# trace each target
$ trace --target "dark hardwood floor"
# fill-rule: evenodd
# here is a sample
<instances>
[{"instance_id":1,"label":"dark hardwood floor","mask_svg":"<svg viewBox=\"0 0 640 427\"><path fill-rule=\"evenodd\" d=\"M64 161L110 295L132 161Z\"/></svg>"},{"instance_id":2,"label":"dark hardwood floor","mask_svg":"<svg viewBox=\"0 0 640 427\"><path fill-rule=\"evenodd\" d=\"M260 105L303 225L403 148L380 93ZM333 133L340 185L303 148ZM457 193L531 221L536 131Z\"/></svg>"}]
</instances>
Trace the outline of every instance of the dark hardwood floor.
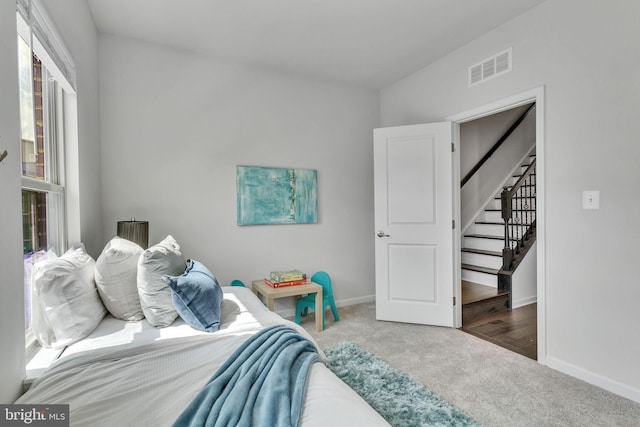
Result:
<instances>
[{"instance_id":1,"label":"dark hardwood floor","mask_svg":"<svg viewBox=\"0 0 640 427\"><path fill-rule=\"evenodd\" d=\"M463 282L462 296L463 302L463 326L461 330L537 361L537 304L532 304L509 311L504 306L503 297L496 289L480 285L471 284ZM481 308L486 305L485 311Z\"/></svg>"}]
</instances>

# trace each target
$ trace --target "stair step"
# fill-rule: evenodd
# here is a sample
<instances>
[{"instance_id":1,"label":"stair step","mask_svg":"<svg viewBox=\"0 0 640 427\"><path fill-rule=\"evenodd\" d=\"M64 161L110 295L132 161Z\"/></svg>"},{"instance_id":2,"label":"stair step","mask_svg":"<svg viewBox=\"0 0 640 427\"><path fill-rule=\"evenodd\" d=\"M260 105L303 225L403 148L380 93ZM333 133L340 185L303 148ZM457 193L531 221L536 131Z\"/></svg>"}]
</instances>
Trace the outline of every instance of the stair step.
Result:
<instances>
[{"instance_id":1,"label":"stair step","mask_svg":"<svg viewBox=\"0 0 640 427\"><path fill-rule=\"evenodd\" d=\"M521 187L536 187L536 185L532 184L522 184ZM510 189L509 190L514 187L511 185L506 187L508 188L506 189Z\"/></svg>"},{"instance_id":2,"label":"stair step","mask_svg":"<svg viewBox=\"0 0 640 427\"><path fill-rule=\"evenodd\" d=\"M499 235L491 236L487 234L468 234L464 235L462 246L469 248L481 249L482 250L501 251L504 247L504 236L502 231ZM476 264L473 261L472 264Z\"/></svg>"},{"instance_id":3,"label":"stair step","mask_svg":"<svg viewBox=\"0 0 640 427\"><path fill-rule=\"evenodd\" d=\"M487 274L496 275L498 274L499 270L482 266L473 265L469 264L461 264L461 268L467 270L479 272Z\"/></svg>"},{"instance_id":4,"label":"stair step","mask_svg":"<svg viewBox=\"0 0 640 427\"><path fill-rule=\"evenodd\" d=\"M504 240L504 236L487 235L483 234L465 234L464 237L475 238L487 239L496 240ZM509 240L516 241L518 240L517 239L513 237Z\"/></svg>"},{"instance_id":5,"label":"stair step","mask_svg":"<svg viewBox=\"0 0 640 427\"><path fill-rule=\"evenodd\" d=\"M480 225L495 226L504 227L504 222L492 221L477 221L473 224ZM531 223L528 223L525 222L521 223L509 223L510 226L517 227L527 227L531 226Z\"/></svg>"},{"instance_id":6,"label":"stair step","mask_svg":"<svg viewBox=\"0 0 640 427\"><path fill-rule=\"evenodd\" d=\"M508 312L508 304L509 294L505 291L500 291L496 288L462 280L462 310L463 326L468 327L472 325L476 322L485 322L494 315L502 313Z\"/></svg>"},{"instance_id":7,"label":"stair step","mask_svg":"<svg viewBox=\"0 0 640 427\"><path fill-rule=\"evenodd\" d=\"M535 196L515 196L511 198L514 199L534 199L535 201ZM499 195L495 197L494 200L501 200L501 196Z\"/></svg>"},{"instance_id":8,"label":"stair step","mask_svg":"<svg viewBox=\"0 0 640 427\"><path fill-rule=\"evenodd\" d=\"M473 253L478 254L492 256L498 257L502 257L502 253L497 251L493 251L481 249L463 247L461 250L463 252Z\"/></svg>"},{"instance_id":9,"label":"stair step","mask_svg":"<svg viewBox=\"0 0 640 427\"><path fill-rule=\"evenodd\" d=\"M510 294L508 291L500 290L494 287L489 286L464 280L461 281L462 287L461 286L462 294L462 305L465 305Z\"/></svg>"},{"instance_id":10,"label":"stair step","mask_svg":"<svg viewBox=\"0 0 640 427\"><path fill-rule=\"evenodd\" d=\"M503 219L500 217L502 216L501 211L497 210L495 210L489 211L485 209L477 219L482 220L494 222L499 222L503 223Z\"/></svg>"},{"instance_id":11,"label":"stair step","mask_svg":"<svg viewBox=\"0 0 640 427\"><path fill-rule=\"evenodd\" d=\"M461 264L473 265L493 269L497 269L501 268L503 263L501 251L502 243L498 242L497 248L495 245L482 245L474 246L473 244L467 245L461 249ZM487 284L493 285L497 283L497 276L485 277L485 273L468 270L463 270L465 280L476 281Z\"/></svg>"}]
</instances>

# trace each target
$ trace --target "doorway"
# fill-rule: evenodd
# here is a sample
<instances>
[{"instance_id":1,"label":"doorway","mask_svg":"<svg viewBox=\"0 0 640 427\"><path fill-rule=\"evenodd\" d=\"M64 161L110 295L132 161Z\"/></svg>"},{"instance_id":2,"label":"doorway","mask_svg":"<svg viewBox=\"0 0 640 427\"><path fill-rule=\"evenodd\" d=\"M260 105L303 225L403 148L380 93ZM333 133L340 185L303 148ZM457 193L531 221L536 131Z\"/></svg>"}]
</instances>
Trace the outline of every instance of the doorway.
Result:
<instances>
[{"instance_id":1,"label":"doorway","mask_svg":"<svg viewBox=\"0 0 640 427\"><path fill-rule=\"evenodd\" d=\"M544 231L545 227L544 208L544 91L541 87L448 118L454 125L454 140L457 148L453 158L454 179L454 217L460 226L454 232L454 293L461 304L455 305L455 326L489 341L520 353L528 352L527 356L538 360L540 364L545 364L546 345L544 306L545 285L544 274L545 246ZM483 322L477 318L470 323L465 324L463 316L463 303L468 302L470 293L474 292L467 283L463 284L462 263L462 252L464 232L469 222L469 216L462 205L459 184L461 180L461 159L460 155L461 139L461 126L479 119L487 118L532 103L536 102L535 132L536 136L537 198L536 208L537 214L537 242L534 250L536 261L533 267L536 274L534 286L537 302L520 306L514 305L514 310L500 314L496 312L496 316ZM500 306L500 295L495 295L494 308ZM488 289L479 289L481 293ZM470 318L468 312L465 317Z\"/></svg>"}]
</instances>

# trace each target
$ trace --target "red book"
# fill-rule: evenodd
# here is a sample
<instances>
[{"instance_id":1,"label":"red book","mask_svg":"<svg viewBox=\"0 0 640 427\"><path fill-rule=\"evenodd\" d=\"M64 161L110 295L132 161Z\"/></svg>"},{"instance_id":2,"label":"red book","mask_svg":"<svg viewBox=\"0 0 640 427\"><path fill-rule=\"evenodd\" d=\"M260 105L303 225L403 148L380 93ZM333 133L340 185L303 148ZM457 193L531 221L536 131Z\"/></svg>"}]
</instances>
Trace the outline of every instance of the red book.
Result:
<instances>
[{"instance_id":1,"label":"red book","mask_svg":"<svg viewBox=\"0 0 640 427\"><path fill-rule=\"evenodd\" d=\"M270 281L270 280L265 278L264 280L266 284L274 288L299 285L303 284L308 283L307 279L296 280L292 281L274 282Z\"/></svg>"}]
</instances>

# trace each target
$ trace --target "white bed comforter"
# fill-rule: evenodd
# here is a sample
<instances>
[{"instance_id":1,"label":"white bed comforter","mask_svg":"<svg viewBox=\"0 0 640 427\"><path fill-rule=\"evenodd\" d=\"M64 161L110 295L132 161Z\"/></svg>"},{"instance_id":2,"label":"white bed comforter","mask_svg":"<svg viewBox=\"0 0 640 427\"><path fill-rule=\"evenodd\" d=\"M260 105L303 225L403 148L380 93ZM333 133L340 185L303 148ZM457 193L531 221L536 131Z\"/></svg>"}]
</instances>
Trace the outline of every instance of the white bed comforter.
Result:
<instances>
[{"instance_id":1,"label":"white bed comforter","mask_svg":"<svg viewBox=\"0 0 640 427\"><path fill-rule=\"evenodd\" d=\"M157 329L144 320L136 322L126 322L107 316L91 335L65 349L60 358L16 403L51 404L69 404L71 426L170 426L218 368L248 337L264 327L276 324L286 324L314 342L303 328L269 311L248 289L239 287L225 287L221 311L221 328L215 333L198 332L179 319L167 328ZM302 426L387 426L390 425L361 398L321 363L316 363L311 370L302 417Z\"/></svg>"}]
</instances>

